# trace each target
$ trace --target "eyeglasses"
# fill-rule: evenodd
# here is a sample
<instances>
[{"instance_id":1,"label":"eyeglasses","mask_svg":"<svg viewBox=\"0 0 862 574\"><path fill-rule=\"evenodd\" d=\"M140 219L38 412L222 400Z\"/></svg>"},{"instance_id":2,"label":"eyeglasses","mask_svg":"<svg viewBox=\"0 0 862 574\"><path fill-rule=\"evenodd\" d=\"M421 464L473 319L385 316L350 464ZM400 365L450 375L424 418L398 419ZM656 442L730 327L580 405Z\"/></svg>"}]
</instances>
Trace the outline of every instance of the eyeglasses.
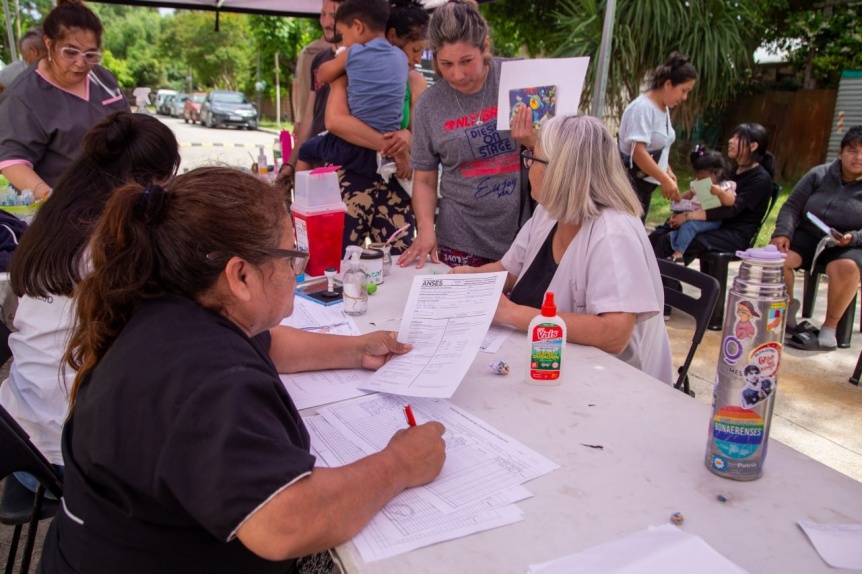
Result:
<instances>
[{"instance_id":1,"label":"eyeglasses","mask_svg":"<svg viewBox=\"0 0 862 574\"><path fill-rule=\"evenodd\" d=\"M103 56L101 52L97 51L88 51L84 52L75 48L65 46L60 49L60 54L65 61L69 62L73 62L77 61L79 57L83 56L84 60L87 64L99 64L101 61Z\"/></svg>"},{"instance_id":2,"label":"eyeglasses","mask_svg":"<svg viewBox=\"0 0 862 574\"><path fill-rule=\"evenodd\" d=\"M258 251L265 254L276 258L280 258L288 260L292 270L297 277L304 273L309 257L309 253L304 251L291 250L276 248L258 248Z\"/></svg>"},{"instance_id":3,"label":"eyeglasses","mask_svg":"<svg viewBox=\"0 0 862 574\"><path fill-rule=\"evenodd\" d=\"M309 257L309 252L276 248L257 248L256 251L269 256L288 260L292 271L296 277L302 275L305 270ZM228 253L221 251L215 251L206 255L207 260L215 262L221 259L229 258Z\"/></svg>"},{"instance_id":4,"label":"eyeglasses","mask_svg":"<svg viewBox=\"0 0 862 574\"><path fill-rule=\"evenodd\" d=\"M520 153L522 164L525 169L530 169L534 162L538 162L547 165L550 163L546 160L540 159L534 156L532 150L526 149Z\"/></svg>"}]
</instances>

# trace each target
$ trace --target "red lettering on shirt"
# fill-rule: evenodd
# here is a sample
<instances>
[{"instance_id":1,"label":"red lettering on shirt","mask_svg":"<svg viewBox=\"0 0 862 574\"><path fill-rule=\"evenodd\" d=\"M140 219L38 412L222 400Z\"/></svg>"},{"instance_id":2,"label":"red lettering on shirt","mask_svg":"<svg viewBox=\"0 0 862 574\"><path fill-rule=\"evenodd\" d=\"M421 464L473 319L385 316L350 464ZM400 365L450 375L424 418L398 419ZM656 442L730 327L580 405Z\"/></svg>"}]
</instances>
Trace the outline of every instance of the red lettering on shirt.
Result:
<instances>
[{"instance_id":1,"label":"red lettering on shirt","mask_svg":"<svg viewBox=\"0 0 862 574\"><path fill-rule=\"evenodd\" d=\"M516 172L520 170L520 159L519 154L507 154L502 156L486 159L463 162L460 167L462 176L466 178L485 176Z\"/></svg>"},{"instance_id":2,"label":"red lettering on shirt","mask_svg":"<svg viewBox=\"0 0 862 574\"><path fill-rule=\"evenodd\" d=\"M484 109L482 111L462 116L453 120L448 120L444 122L444 131L449 132L454 130L473 126L480 118L483 123L496 119L497 115L497 106L495 105Z\"/></svg>"}]
</instances>

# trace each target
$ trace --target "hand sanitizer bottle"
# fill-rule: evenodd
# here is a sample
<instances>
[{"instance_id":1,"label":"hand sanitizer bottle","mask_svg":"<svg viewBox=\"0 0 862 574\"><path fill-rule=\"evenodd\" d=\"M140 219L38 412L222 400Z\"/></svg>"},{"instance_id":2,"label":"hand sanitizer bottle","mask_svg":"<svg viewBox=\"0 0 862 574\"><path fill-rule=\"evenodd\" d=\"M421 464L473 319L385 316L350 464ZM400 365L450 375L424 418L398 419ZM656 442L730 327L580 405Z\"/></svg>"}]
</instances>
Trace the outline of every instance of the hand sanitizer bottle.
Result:
<instances>
[{"instance_id":1,"label":"hand sanitizer bottle","mask_svg":"<svg viewBox=\"0 0 862 574\"><path fill-rule=\"evenodd\" d=\"M545 296L540 315L536 316L531 322L527 331L529 346L529 358L526 381L531 384L542 385L556 385L560 383L562 363L562 355L567 339L566 324L557 314L553 292L547 291Z\"/></svg>"},{"instance_id":2,"label":"hand sanitizer bottle","mask_svg":"<svg viewBox=\"0 0 862 574\"><path fill-rule=\"evenodd\" d=\"M368 278L365 272L360 268L360 257L362 252L362 248L357 246L350 246L346 248L347 254L347 270L344 272L342 281L343 285L344 312L348 315L353 316L357 316L365 314L367 310L368 298L367 283L368 285Z\"/></svg>"},{"instance_id":3,"label":"hand sanitizer bottle","mask_svg":"<svg viewBox=\"0 0 862 574\"><path fill-rule=\"evenodd\" d=\"M259 146L259 154L257 160L258 171L259 175L267 175L267 159L264 150L263 146Z\"/></svg>"}]
</instances>

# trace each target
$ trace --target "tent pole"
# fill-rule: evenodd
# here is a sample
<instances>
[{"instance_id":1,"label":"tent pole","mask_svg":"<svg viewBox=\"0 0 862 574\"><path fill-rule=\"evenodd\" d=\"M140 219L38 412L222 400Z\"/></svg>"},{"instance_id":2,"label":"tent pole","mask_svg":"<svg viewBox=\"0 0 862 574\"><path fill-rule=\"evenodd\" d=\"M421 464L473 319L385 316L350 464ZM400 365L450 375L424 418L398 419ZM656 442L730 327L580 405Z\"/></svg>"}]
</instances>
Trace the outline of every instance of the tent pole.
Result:
<instances>
[{"instance_id":1,"label":"tent pole","mask_svg":"<svg viewBox=\"0 0 862 574\"><path fill-rule=\"evenodd\" d=\"M591 115L603 121L609 66L609 60L612 47L612 42L615 12L616 0L607 0L600 51L596 71L595 80L592 97Z\"/></svg>"}]
</instances>

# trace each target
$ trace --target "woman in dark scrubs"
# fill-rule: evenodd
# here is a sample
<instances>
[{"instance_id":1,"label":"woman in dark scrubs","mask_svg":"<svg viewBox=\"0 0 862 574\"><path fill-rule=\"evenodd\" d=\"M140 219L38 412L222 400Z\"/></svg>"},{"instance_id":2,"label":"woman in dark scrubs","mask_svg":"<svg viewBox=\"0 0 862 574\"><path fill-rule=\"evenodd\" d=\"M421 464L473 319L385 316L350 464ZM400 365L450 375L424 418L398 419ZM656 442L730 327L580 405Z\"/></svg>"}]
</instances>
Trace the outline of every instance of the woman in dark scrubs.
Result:
<instances>
[{"instance_id":1,"label":"woman in dark scrubs","mask_svg":"<svg viewBox=\"0 0 862 574\"><path fill-rule=\"evenodd\" d=\"M43 23L47 56L29 68L0 98L0 172L19 190L31 189L38 200L46 198L62 172L80 152L82 140L87 131L102 118L117 110L131 111L112 73L98 65L103 57L99 51L103 29L99 18L79 0L59 0Z\"/></svg>"},{"instance_id":2,"label":"woman in dark scrubs","mask_svg":"<svg viewBox=\"0 0 862 574\"><path fill-rule=\"evenodd\" d=\"M63 431L62 448L65 467L63 504L46 538L39 571L48 574L94 573L247 574L308 572L307 558L350 539L391 499L406 488L428 482L439 473L445 458L442 424L431 422L398 431L382 451L338 468L315 468L307 430L277 373L340 368L379 368L390 356L408 351L391 333L379 331L356 337L312 333L278 325L292 311L297 277L304 269L308 253L296 251L292 225L280 190L250 174L229 168L205 167L177 177L164 186L130 184L113 191L89 244L93 268L76 289L77 319L66 358L77 374L70 392L71 411Z\"/></svg>"}]
</instances>

